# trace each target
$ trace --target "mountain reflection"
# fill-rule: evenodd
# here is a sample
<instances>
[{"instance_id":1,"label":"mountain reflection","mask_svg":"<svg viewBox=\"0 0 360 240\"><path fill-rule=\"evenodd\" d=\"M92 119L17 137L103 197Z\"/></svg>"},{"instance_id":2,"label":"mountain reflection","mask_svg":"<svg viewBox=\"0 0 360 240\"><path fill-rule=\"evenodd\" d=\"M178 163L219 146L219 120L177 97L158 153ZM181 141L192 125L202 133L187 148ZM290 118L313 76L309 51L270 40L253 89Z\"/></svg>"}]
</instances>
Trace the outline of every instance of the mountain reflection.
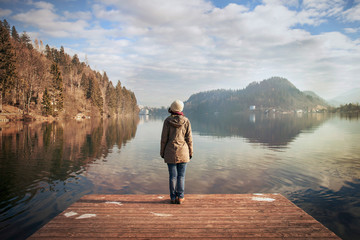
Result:
<instances>
[{"instance_id":1,"label":"mountain reflection","mask_svg":"<svg viewBox=\"0 0 360 240\"><path fill-rule=\"evenodd\" d=\"M81 179L81 174L86 171L90 164L105 158L115 145L119 149L135 136L139 118L128 118L116 119L95 119L78 122L74 120L50 123L32 123L28 124L14 123L0 126L0 214L0 223L7 223L6 225L1 224L0 231L2 236L10 236L18 230L11 223L25 220L30 211L45 211L40 209L47 201L54 200L54 197L64 196L70 188L79 190L71 193L73 197L66 197L69 201L74 201L89 188L85 178ZM24 211L15 210L23 207L20 206L24 206ZM47 214L54 214L47 209ZM83 181L82 185L77 183Z\"/></svg>"},{"instance_id":2,"label":"mountain reflection","mask_svg":"<svg viewBox=\"0 0 360 240\"><path fill-rule=\"evenodd\" d=\"M328 117L323 114L303 114L299 115L289 114L281 114L277 115L273 114L245 114L211 115L190 115L193 131L197 132L201 135L208 135L220 137L229 137L236 136L245 138L252 143L259 143L270 148L284 148L298 136L301 132L308 131L312 131L326 121Z\"/></svg>"}]
</instances>

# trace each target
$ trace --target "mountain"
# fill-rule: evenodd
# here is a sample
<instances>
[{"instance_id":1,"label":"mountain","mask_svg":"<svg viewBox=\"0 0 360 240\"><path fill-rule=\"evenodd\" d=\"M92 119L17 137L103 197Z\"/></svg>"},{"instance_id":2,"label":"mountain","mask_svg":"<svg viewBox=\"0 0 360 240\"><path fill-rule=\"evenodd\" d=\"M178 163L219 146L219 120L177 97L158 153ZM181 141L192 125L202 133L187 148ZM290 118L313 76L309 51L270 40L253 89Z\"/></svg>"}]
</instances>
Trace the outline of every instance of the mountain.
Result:
<instances>
[{"instance_id":1,"label":"mountain","mask_svg":"<svg viewBox=\"0 0 360 240\"><path fill-rule=\"evenodd\" d=\"M293 111L297 110L314 111L326 108L329 105L315 93L309 91L303 92L298 89L287 79L278 77L272 77L272 78L258 82L254 82L248 85L245 89L237 90L225 90L223 89L197 93L191 96L185 103L185 110L189 113L211 113L218 112L222 113L239 112L248 110L250 106L254 106L258 110L265 110L275 109L279 111Z\"/></svg>"},{"instance_id":2,"label":"mountain","mask_svg":"<svg viewBox=\"0 0 360 240\"><path fill-rule=\"evenodd\" d=\"M303 91L303 93L316 99L317 99L321 100L319 101L328 102L322 98L312 91Z\"/></svg>"},{"instance_id":3,"label":"mountain","mask_svg":"<svg viewBox=\"0 0 360 240\"><path fill-rule=\"evenodd\" d=\"M331 105L338 106L342 104L356 103L360 103L360 88L355 88L340 95L336 97L329 100L328 101Z\"/></svg>"}]
</instances>

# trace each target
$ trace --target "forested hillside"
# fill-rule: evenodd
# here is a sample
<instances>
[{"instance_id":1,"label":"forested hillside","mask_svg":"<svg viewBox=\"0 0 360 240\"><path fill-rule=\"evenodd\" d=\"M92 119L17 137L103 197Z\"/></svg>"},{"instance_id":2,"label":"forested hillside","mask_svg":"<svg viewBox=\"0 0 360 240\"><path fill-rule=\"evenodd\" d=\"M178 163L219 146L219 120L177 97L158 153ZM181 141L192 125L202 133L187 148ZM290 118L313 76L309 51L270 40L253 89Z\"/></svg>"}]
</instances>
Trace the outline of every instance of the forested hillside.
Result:
<instances>
[{"instance_id":1,"label":"forested hillside","mask_svg":"<svg viewBox=\"0 0 360 240\"><path fill-rule=\"evenodd\" d=\"M186 102L185 110L190 113L238 112L248 110L251 106L255 106L255 109L261 111L273 110L285 112L290 111L302 110L305 111L318 111L326 108L328 104L314 93L312 92L302 92L286 79L278 77L274 77L269 79L261 81L260 83L254 82L248 85L245 89L237 90L215 90L206 92L202 92L192 95Z\"/></svg>"},{"instance_id":2,"label":"forested hillside","mask_svg":"<svg viewBox=\"0 0 360 240\"><path fill-rule=\"evenodd\" d=\"M77 55L71 56L65 53L63 46L60 50L47 46L41 41L35 40L33 43L25 32L19 35L14 25L10 26L6 20L0 21L0 111L2 111L2 104L17 106L25 113L32 115L52 116L61 118L72 117L79 113L89 116L95 116L104 117L138 113L137 101L134 93L123 86L119 80L115 87L108 78L106 72L102 73L92 70L87 63L80 61Z\"/></svg>"}]
</instances>

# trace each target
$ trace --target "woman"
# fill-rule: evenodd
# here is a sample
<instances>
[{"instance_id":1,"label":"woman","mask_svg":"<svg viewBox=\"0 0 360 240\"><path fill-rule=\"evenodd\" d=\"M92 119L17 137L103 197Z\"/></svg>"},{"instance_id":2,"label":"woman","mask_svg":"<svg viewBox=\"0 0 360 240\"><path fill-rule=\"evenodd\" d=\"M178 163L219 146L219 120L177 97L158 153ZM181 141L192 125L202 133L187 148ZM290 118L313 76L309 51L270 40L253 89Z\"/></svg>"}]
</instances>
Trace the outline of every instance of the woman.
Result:
<instances>
[{"instance_id":1,"label":"woman","mask_svg":"<svg viewBox=\"0 0 360 240\"><path fill-rule=\"evenodd\" d=\"M184 196L185 182L185 173L187 164L192 157L193 153L192 134L190 121L184 116L183 112L184 103L179 100L175 100L171 105L168 111L171 115L165 119L163 126L161 138L161 144L160 155L168 165L169 175L169 183L171 203L175 203L182 204L185 200Z\"/></svg>"}]
</instances>

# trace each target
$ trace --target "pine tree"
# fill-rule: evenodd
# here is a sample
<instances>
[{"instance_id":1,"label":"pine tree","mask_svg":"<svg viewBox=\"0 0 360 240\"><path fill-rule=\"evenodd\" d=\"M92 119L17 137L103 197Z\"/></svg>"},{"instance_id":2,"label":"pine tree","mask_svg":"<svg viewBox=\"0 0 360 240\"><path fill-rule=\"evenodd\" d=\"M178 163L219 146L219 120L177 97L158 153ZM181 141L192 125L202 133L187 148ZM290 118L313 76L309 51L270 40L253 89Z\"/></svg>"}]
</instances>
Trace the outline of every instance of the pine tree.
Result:
<instances>
[{"instance_id":1,"label":"pine tree","mask_svg":"<svg viewBox=\"0 0 360 240\"><path fill-rule=\"evenodd\" d=\"M116 91L112 84L112 82L109 82L109 83L106 90L105 100L106 104L111 112L116 112Z\"/></svg>"},{"instance_id":2,"label":"pine tree","mask_svg":"<svg viewBox=\"0 0 360 240\"><path fill-rule=\"evenodd\" d=\"M99 110L101 115L103 114L103 100L100 89L99 84L95 77L91 76L89 79L89 88L88 93L90 93L90 97L93 103L93 104L97 106Z\"/></svg>"},{"instance_id":3,"label":"pine tree","mask_svg":"<svg viewBox=\"0 0 360 240\"><path fill-rule=\"evenodd\" d=\"M80 65L80 61L77 54L75 54L72 59L72 61L71 61L74 66L76 66Z\"/></svg>"},{"instance_id":4,"label":"pine tree","mask_svg":"<svg viewBox=\"0 0 360 240\"><path fill-rule=\"evenodd\" d=\"M99 110L101 115L103 114L103 103L104 101L101 93L100 86L98 81L93 75L87 76L84 74L82 75L81 84L82 88L84 91L84 92L86 99L90 99L93 104L98 107Z\"/></svg>"},{"instance_id":5,"label":"pine tree","mask_svg":"<svg viewBox=\"0 0 360 240\"><path fill-rule=\"evenodd\" d=\"M33 45L31 44L31 40L27 33L24 31L21 36L20 38L20 42L26 46L29 50L32 50L33 49Z\"/></svg>"},{"instance_id":6,"label":"pine tree","mask_svg":"<svg viewBox=\"0 0 360 240\"><path fill-rule=\"evenodd\" d=\"M129 90L130 94L131 108L131 112L136 112L137 110L137 100L135 95L134 92L133 92Z\"/></svg>"},{"instance_id":7,"label":"pine tree","mask_svg":"<svg viewBox=\"0 0 360 240\"><path fill-rule=\"evenodd\" d=\"M52 106L51 97L46 87L45 89L42 102L42 110L43 114L47 116L52 114L53 110L52 111Z\"/></svg>"},{"instance_id":8,"label":"pine tree","mask_svg":"<svg viewBox=\"0 0 360 240\"><path fill-rule=\"evenodd\" d=\"M66 58L64 48L65 47L61 46L59 54L59 64L61 65L65 64L66 60Z\"/></svg>"},{"instance_id":9,"label":"pine tree","mask_svg":"<svg viewBox=\"0 0 360 240\"><path fill-rule=\"evenodd\" d=\"M3 20L3 25L9 34L10 34L10 26L6 19Z\"/></svg>"},{"instance_id":10,"label":"pine tree","mask_svg":"<svg viewBox=\"0 0 360 240\"><path fill-rule=\"evenodd\" d=\"M52 55L51 49L50 48L48 44L46 44L45 49L45 54L47 59L52 60L53 60Z\"/></svg>"},{"instance_id":11,"label":"pine tree","mask_svg":"<svg viewBox=\"0 0 360 240\"><path fill-rule=\"evenodd\" d=\"M108 81L109 83L109 79L106 72L104 72L103 77L103 81L107 83ZM112 85L112 84L111 83L111 85Z\"/></svg>"},{"instance_id":12,"label":"pine tree","mask_svg":"<svg viewBox=\"0 0 360 240\"><path fill-rule=\"evenodd\" d=\"M57 64L55 63L54 62L51 66L51 70L50 72L52 76L52 87L53 107L53 115L56 116L63 110L64 99L63 92L63 80Z\"/></svg>"},{"instance_id":13,"label":"pine tree","mask_svg":"<svg viewBox=\"0 0 360 240\"><path fill-rule=\"evenodd\" d=\"M11 44L10 39L10 33L7 26L4 25L2 21L0 21L0 113L2 110L2 105L3 97L5 97L6 93L9 92L14 85L14 81L16 77L15 57L14 50Z\"/></svg>"},{"instance_id":14,"label":"pine tree","mask_svg":"<svg viewBox=\"0 0 360 240\"><path fill-rule=\"evenodd\" d=\"M85 73L82 74L81 83L80 81L81 86L84 91L86 99L90 99L91 97L90 87L89 84L89 80Z\"/></svg>"},{"instance_id":15,"label":"pine tree","mask_svg":"<svg viewBox=\"0 0 360 240\"><path fill-rule=\"evenodd\" d=\"M116 87L115 86L116 100L117 109L116 113L118 114L121 114L123 109L123 98L121 82L119 81L118 80Z\"/></svg>"},{"instance_id":16,"label":"pine tree","mask_svg":"<svg viewBox=\"0 0 360 240\"><path fill-rule=\"evenodd\" d=\"M52 48L51 51L52 51L53 61L58 64L60 65L61 64L60 51L56 50L58 49Z\"/></svg>"},{"instance_id":17,"label":"pine tree","mask_svg":"<svg viewBox=\"0 0 360 240\"><path fill-rule=\"evenodd\" d=\"M12 28L11 35L14 41L19 42L20 42L20 37L14 25Z\"/></svg>"}]
</instances>

